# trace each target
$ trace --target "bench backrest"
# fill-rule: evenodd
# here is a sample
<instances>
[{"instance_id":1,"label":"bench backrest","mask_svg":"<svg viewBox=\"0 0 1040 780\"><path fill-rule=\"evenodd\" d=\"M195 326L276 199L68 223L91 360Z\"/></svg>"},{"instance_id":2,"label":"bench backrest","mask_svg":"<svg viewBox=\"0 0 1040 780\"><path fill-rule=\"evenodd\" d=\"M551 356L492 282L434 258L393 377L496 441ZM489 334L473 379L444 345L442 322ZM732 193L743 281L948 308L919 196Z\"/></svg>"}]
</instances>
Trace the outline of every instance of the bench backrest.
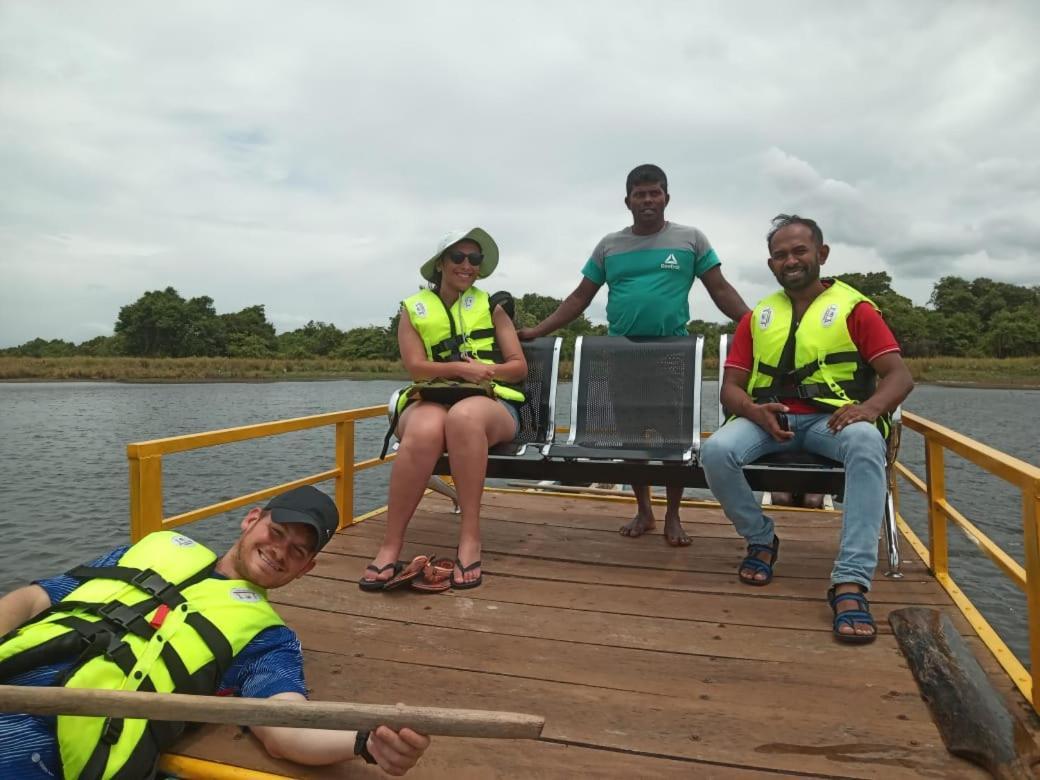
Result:
<instances>
[{"instance_id":1,"label":"bench backrest","mask_svg":"<svg viewBox=\"0 0 1040 780\"><path fill-rule=\"evenodd\" d=\"M576 339L569 444L590 447L637 448L676 445L697 452L700 444L703 336L640 338L611 336L583 336Z\"/></svg>"},{"instance_id":2,"label":"bench backrest","mask_svg":"<svg viewBox=\"0 0 1040 780\"><path fill-rule=\"evenodd\" d=\"M527 378L524 383L525 402L519 407L520 427L516 443L549 443L553 441L555 429L555 407L562 337L543 337L521 344L528 366Z\"/></svg>"}]
</instances>

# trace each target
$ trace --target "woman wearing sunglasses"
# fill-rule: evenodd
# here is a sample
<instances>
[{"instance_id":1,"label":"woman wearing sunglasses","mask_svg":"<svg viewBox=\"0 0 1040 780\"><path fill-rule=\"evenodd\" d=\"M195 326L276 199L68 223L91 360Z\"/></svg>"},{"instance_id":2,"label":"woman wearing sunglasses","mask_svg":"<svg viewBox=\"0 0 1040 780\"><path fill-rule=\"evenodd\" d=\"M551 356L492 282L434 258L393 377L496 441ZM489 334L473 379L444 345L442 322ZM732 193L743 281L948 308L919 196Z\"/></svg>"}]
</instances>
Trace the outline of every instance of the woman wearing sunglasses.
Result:
<instances>
[{"instance_id":1,"label":"woman wearing sunglasses","mask_svg":"<svg viewBox=\"0 0 1040 780\"><path fill-rule=\"evenodd\" d=\"M378 552L358 583L362 590L377 591L399 575L398 558L404 543L404 534L439 457L447 450L461 511L460 537L450 583L456 589L474 588L481 583L480 507L489 447L515 439L519 426L518 406L523 402L522 385L527 373L527 366L511 317L474 283L491 275L498 263L498 247L490 235L479 228L447 234L441 241L435 254L421 266L420 273L431 285L404 301L397 335L403 364L414 381L447 379L490 384L495 396L473 395L450 405L411 399L401 412L396 429L400 444L391 472L385 536Z\"/></svg>"}]
</instances>

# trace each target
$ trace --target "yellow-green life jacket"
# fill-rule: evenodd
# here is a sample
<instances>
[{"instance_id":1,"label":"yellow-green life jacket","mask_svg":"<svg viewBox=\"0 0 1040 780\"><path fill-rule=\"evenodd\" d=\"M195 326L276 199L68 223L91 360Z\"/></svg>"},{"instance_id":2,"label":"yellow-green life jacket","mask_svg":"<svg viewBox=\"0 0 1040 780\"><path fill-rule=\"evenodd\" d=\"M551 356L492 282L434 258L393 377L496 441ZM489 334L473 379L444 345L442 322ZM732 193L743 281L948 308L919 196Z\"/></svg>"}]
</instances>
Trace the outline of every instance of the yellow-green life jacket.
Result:
<instances>
[{"instance_id":1,"label":"yellow-green life jacket","mask_svg":"<svg viewBox=\"0 0 1040 780\"><path fill-rule=\"evenodd\" d=\"M874 392L876 376L870 365L863 360L848 330L848 318L857 304L865 302L878 309L870 299L837 279L812 301L799 322L794 322L792 302L782 289L761 300L754 309L750 323L754 361L747 387L748 393L758 404L796 395L826 410L864 401ZM887 422L880 421L883 433L887 433Z\"/></svg>"},{"instance_id":2,"label":"yellow-green life jacket","mask_svg":"<svg viewBox=\"0 0 1040 780\"><path fill-rule=\"evenodd\" d=\"M213 694L234 657L263 629L284 624L268 603L265 590L249 582L210 577L218 557L206 547L176 532L155 532L128 549L116 565L108 567L77 567L68 574L86 581L51 608L0 641L0 681L31 668L71 658L77 659L59 682L64 687ZM57 741L66 780L136 780L152 776L159 754L179 737L186 724L168 721L63 715L57 717Z\"/></svg>"},{"instance_id":3,"label":"yellow-green life jacket","mask_svg":"<svg viewBox=\"0 0 1040 780\"><path fill-rule=\"evenodd\" d=\"M463 292L449 309L434 290L423 290L402 302L410 321L422 340L429 360L439 362L460 361L466 356L483 363L491 364L503 361L503 356L496 340L489 295L477 287L473 286ZM491 382L497 397L516 403L523 403L525 396L519 388L511 384ZM398 412L411 400L407 391L401 393L398 400Z\"/></svg>"}]
</instances>

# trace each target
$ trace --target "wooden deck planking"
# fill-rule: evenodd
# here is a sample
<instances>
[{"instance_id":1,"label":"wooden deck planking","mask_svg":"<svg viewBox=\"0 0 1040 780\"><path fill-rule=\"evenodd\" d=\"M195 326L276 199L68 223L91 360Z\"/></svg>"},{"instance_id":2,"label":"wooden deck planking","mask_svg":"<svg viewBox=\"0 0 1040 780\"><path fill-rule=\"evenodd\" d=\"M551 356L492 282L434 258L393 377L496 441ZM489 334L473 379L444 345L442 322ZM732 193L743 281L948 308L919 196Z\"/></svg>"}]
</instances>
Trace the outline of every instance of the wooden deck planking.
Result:
<instances>
[{"instance_id":1,"label":"wooden deck planking","mask_svg":"<svg viewBox=\"0 0 1040 780\"><path fill-rule=\"evenodd\" d=\"M631 512L632 504L519 494L488 493L483 516L484 586L474 590L432 595L407 592L364 594L353 584L379 543L383 515L339 533L310 575L272 595L287 622L299 632L307 654L308 681L316 698L518 710L546 715L545 743L439 739L412 777L443 777L461 767L471 777L727 777L792 775L830 777L983 777L982 772L946 753L885 620L889 610L910 604L945 605L963 634L968 627L918 561L907 561L905 581L878 579L872 597L883 636L866 648L837 645L830 636L830 612L823 599L837 541L838 515L775 511L782 542L776 580L766 589L741 586L734 573L744 547L718 509L684 508L683 519L695 543L689 548L668 548L659 533L635 540L618 536L617 527ZM253 740L226 729L204 729L179 746L179 752L307 778L371 776L366 767L301 771L265 757ZM442 498L426 497L409 528L407 554L422 552L453 555L457 521ZM1022 711L1026 706L977 639L968 640L1008 702Z\"/></svg>"}]
</instances>

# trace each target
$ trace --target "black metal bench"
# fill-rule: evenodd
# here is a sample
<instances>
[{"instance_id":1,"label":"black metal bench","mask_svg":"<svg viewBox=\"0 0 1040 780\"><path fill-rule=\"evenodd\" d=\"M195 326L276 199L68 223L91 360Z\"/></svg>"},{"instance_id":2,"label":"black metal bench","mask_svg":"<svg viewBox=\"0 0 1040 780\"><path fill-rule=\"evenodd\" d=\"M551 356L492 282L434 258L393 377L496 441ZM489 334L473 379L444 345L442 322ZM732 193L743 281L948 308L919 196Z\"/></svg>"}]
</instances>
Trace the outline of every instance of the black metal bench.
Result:
<instances>
[{"instance_id":1,"label":"black metal bench","mask_svg":"<svg viewBox=\"0 0 1040 780\"><path fill-rule=\"evenodd\" d=\"M490 448L487 477L584 483L599 482L628 483L706 488L707 484L698 459L701 439L703 336L646 339L619 337L579 337L576 342L569 436L565 442L555 442L555 411L561 338L544 338L523 344L529 372L525 387L526 400L520 408L521 428L516 441ZM843 494L845 475L843 464L809 453L784 453L764 457L744 469L753 490ZM883 530L887 546L890 577L901 577L898 538L892 494L889 488ZM890 473L899 439L899 410L895 413L889 443ZM720 343L719 389L729 341L724 334ZM434 474L451 473L447 455L439 458ZM726 418L719 400L718 409L720 426Z\"/></svg>"},{"instance_id":2,"label":"black metal bench","mask_svg":"<svg viewBox=\"0 0 1040 780\"><path fill-rule=\"evenodd\" d=\"M528 352L538 341L525 344L529 367L526 402L521 409L522 437L508 447L493 447L489 454L487 477L574 482L636 482L707 487L696 460L701 440L701 405L703 336L650 339L615 337L580 337L576 340L569 439L565 442L554 441L554 414L558 373L558 346L551 365L537 352ZM450 473L447 456L439 460L435 474ZM527 423L525 408L533 415Z\"/></svg>"}]
</instances>

